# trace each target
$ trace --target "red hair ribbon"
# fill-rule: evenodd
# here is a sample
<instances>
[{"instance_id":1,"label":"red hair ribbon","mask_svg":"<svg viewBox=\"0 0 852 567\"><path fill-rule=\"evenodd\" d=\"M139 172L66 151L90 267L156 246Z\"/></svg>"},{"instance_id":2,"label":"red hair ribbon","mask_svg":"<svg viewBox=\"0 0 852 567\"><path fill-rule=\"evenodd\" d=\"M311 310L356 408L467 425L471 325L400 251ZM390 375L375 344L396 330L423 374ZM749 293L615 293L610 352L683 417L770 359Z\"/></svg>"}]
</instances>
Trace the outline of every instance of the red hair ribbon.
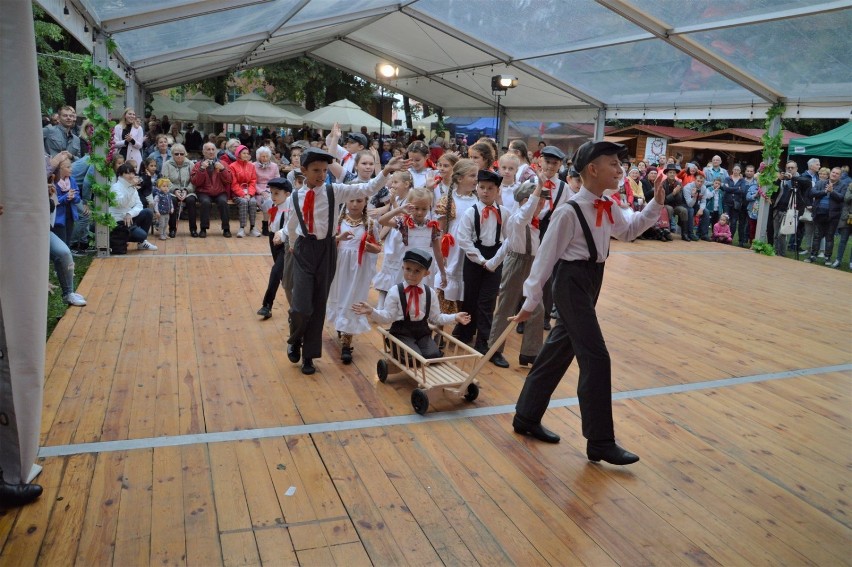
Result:
<instances>
[{"instance_id":1,"label":"red hair ribbon","mask_svg":"<svg viewBox=\"0 0 852 567\"><path fill-rule=\"evenodd\" d=\"M455 245L455 239L451 234L447 233L442 236L441 241L441 249L442 255L446 258L448 257L450 252L450 248Z\"/></svg>"},{"instance_id":2,"label":"red hair ribbon","mask_svg":"<svg viewBox=\"0 0 852 567\"><path fill-rule=\"evenodd\" d=\"M363 256L367 243L377 244L376 240L372 234L366 231L365 231L361 238L358 250L358 265L361 265Z\"/></svg>"}]
</instances>

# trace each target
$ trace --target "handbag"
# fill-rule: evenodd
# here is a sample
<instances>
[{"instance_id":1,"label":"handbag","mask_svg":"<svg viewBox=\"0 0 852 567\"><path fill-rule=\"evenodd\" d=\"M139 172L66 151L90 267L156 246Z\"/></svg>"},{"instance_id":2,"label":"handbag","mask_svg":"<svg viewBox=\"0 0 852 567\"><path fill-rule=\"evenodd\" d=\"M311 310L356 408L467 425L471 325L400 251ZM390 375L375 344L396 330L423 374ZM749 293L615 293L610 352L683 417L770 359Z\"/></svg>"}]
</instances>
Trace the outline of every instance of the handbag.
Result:
<instances>
[{"instance_id":1,"label":"handbag","mask_svg":"<svg viewBox=\"0 0 852 567\"><path fill-rule=\"evenodd\" d=\"M813 218L812 211L808 209L806 209L802 214L800 218L799 219L800 222L813 222Z\"/></svg>"},{"instance_id":2,"label":"handbag","mask_svg":"<svg viewBox=\"0 0 852 567\"><path fill-rule=\"evenodd\" d=\"M782 235L788 235L795 234L796 232L798 217L798 213L796 205L796 197L794 192L790 197L789 205L781 225L778 230L778 233Z\"/></svg>"}]
</instances>

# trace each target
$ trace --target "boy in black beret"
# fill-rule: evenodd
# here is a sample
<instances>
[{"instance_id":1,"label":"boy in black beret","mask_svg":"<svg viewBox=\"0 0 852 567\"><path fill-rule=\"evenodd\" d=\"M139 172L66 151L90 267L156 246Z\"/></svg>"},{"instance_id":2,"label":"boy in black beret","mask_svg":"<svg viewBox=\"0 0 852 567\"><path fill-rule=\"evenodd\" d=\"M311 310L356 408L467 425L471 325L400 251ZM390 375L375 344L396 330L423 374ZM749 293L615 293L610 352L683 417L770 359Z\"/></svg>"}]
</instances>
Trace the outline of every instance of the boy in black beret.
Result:
<instances>
[{"instance_id":1,"label":"boy in black beret","mask_svg":"<svg viewBox=\"0 0 852 567\"><path fill-rule=\"evenodd\" d=\"M421 282L428 273L433 259L429 253L420 249L414 248L407 251L403 258L403 272L405 283L400 283L388 291L383 309L376 309L365 302L356 303L351 307L356 313L371 316L377 322L383 324L391 323L390 333L414 351L428 359L441 358L441 353L432 336L429 324L443 325L455 322L466 325L470 320L468 313L442 314L436 291Z\"/></svg>"},{"instance_id":2,"label":"boy in black beret","mask_svg":"<svg viewBox=\"0 0 852 567\"><path fill-rule=\"evenodd\" d=\"M620 157L626 156L625 146L606 142L588 142L578 149L573 161L584 182L578 193L554 212L550 228L543 240L524 286L525 303L514 320L521 322L530 318L542 296L542 285L553 273L553 297L559 316L527 378L517 403L513 427L516 433L528 435L545 442L558 443L559 436L543 427L541 421L553 393L576 354L579 366L578 395L584 436L587 440L587 457L594 462L602 460L612 464L625 465L638 461L639 457L618 446L615 441L611 397L611 362L596 314L595 307L600 291L611 236L630 241L657 222L664 199L661 177L654 188L654 197L640 214L614 205L612 200L604 196L605 190L615 190L621 169Z\"/></svg>"},{"instance_id":3,"label":"boy in black beret","mask_svg":"<svg viewBox=\"0 0 852 567\"><path fill-rule=\"evenodd\" d=\"M271 312L278 288L282 283L287 259L292 265L292 256L285 245L285 238L281 228L286 221L290 194L292 193L292 186L286 178L277 177L268 182L268 187L270 191L271 205L267 212L269 220L269 244L273 259L273 266L270 272L267 290L264 296L262 306L256 313L265 320L271 317ZM289 303L291 299L291 290L285 286L285 293Z\"/></svg>"},{"instance_id":4,"label":"boy in black beret","mask_svg":"<svg viewBox=\"0 0 852 567\"><path fill-rule=\"evenodd\" d=\"M464 285L462 310L471 314L471 323L456 325L452 335L468 344L477 334L474 348L483 354L487 352L492 320L503 267L497 266L492 272L484 266L496 254L502 243L502 227L503 219L508 217L502 207L496 203L502 180L501 175L489 170L479 170L478 175L477 192L478 202L466 210L462 216L457 241L458 245L465 253L463 272Z\"/></svg>"}]
</instances>

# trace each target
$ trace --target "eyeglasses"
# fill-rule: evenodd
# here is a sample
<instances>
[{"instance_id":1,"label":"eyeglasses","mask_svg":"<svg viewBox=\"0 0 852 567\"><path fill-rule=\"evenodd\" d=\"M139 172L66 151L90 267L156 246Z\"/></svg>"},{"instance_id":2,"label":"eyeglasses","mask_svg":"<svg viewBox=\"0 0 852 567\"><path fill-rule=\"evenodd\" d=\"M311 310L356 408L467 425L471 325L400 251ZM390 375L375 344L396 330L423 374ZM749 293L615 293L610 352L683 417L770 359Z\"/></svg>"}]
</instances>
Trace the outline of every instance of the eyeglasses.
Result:
<instances>
[{"instance_id":1,"label":"eyeglasses","mask_svg":"<svg viewBox=\"0 0 852 567\"><path fill-rule=\"evenodd\" d=\"M172 154L176 156L179 155L186 155L186 153L184 152L172 152Z\"/></svg>"}]
</instances>

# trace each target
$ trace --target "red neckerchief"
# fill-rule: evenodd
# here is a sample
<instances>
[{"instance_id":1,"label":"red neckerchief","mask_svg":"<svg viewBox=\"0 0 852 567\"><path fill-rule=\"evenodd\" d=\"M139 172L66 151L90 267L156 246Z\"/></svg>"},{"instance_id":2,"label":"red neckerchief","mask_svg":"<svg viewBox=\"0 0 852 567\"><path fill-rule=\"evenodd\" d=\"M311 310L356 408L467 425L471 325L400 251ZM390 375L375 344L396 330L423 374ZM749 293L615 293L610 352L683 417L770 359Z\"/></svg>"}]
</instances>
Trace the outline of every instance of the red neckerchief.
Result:
<instances>
[{"instance_id":1,"label":"red neckerchief","mask_svg":"<svg viewBox=\"0 0 852 567\"><path fill-rule=\"evenodd\" d=\"M412 215L405 215L403 218L403 224L409 228L415 228L416 226L415 222L411 216Z\"/></svg>"},{"instance_id":2,"label":"red neckerchief","mask_svg":"<svg viewBox=\"0 0 852 567\"><path fill-rule=\"evenodd\" d=\"M278 210L278 206L274 205L268 210L269 220L269 221L270 226L274 221L277 215Z\"/></svg>"},{"instance_id":3,"label":"red neckerchief","mask_svg":"<svg viewBox=\"0 0 852 567\"><path fill-rule=\"evenodd\" d=\"M418 286L410 285L405 288L405 292L407 295L407 305L406 310L410 313L413 304L415 311L415 317L419 317L419 305L420 307L419 296L423 293L423 289Z\"/></svg>"},{"instance_id":4,"label":"red neckerchief","mask_svg":"<svg viewBox=\"0 0 852 567\"><path fill-rule=\"evenodd\" d=\"M552 181L548 179L543 183L543 188L550 190L548 200L550 210L552 210L554 205L553 204L553 191L556 187Z\"/></svg>"},{"instance_id":5,"label":"red neckerchief","mask_svg":"<svg viewBox=\"0 0 852 567\"><path fill-rule=\"evenodd\" d=\"M536 229L539 229L540 221L537 217L534 217L531 222L531 226Z\"/></svg>"},{"instance_id":6,"label":"red neckerchief","mask_svg":"<svg viewBox=\"0 0 852 567\"><path fill-rule=\"evenodd\" d=\"M315 194L315 189L309 188L306 193L302 211L304 221L309 233L314 233L314 216Z\"/></svg>"},{"instance_id":7,"label":"red neckerchief","mask_svg":"<svg viewBox=\"0 0 852 567\"><path fill-rule=\"evenodd\" d=\"M597 211L596 220L596 227L600 227L602 225L602 221L603 213L606 212L610 224L614 224L612 213L611 214L612 201L605 199L596 199L594 202L594 207Z\"/></svg>"},{"instance_id":8,"label":"red neckerchief","mask_svg":"<svg viewBox=\"0 0 852 567\"><path fill-rule=\"evenodd\" d=\"M491 205L489 205L484 208L482 215L483 220L487 220L489 216L491 211L495 211L494 212L496 216L498 225L502 224L500 212L498 208Z\"/></svg>"},{"instance_id":9,"label":"red neckerchief","mask_svg":"<svg viewBox=\"0 0 852 567\"><path fill-rule=\"evenodd\" d=\"M347 160L348 160L353 157L351 153L347 153L344 157L341 162L341 164L345 164Z\"/></svg>"}]
</instances>

